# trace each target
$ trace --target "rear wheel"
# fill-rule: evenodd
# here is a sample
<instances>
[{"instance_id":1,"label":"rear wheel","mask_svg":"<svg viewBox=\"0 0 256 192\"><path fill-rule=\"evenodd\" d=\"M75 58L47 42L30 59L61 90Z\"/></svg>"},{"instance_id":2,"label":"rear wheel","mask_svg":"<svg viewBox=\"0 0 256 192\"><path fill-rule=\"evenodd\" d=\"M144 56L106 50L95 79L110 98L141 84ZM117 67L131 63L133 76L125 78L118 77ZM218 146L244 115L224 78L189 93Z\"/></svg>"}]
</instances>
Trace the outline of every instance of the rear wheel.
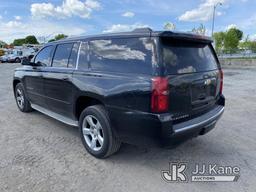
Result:
<instances>
[{"instance_id":1,"label":"rear wheel","mask_svg":"<svg viewBox=\"0 0 256 192\"><path fill-rule=\"evenodd\" d=\"M27 97L26 96L23 86L21 83L18 83L15 88L15 97L17 105L20 111L25 112L31 112L32 110L30 103Z\"/></svg>"},{"instance_id":2,"label":"rear wheel","mask_svg":"<svg viewBox=\"0 0 256 192\"><path fill-rule=\"evenodd\" d=\"M100 105L96 105L88 107L84 110L80 116L79 122L79 126L81 138L84 146L89 153L98 158L104 158L109 156L116 152L117 152L121 145L121 142L115 137L111 128L109 118L104 106Z\"/></svg>"}]
</instances>

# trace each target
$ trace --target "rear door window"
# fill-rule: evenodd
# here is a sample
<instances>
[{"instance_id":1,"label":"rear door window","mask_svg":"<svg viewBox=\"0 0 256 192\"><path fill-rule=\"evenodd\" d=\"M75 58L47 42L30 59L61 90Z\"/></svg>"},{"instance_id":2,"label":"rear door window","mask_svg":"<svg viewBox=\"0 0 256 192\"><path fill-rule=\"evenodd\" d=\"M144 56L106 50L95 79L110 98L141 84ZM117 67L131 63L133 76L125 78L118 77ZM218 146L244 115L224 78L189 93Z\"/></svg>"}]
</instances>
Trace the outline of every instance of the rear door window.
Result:
<instances>
[{"instance_id":1,"label":"rear door window","mask_svg":"<svg viewBox=\"0 0 256 192\"><path fill-rule=\"evenodd\" d=\"M165 38L167 39L162 39L163 51L163 61L165 68L165 72L168 74L178 74L191 73L209 71L218 69L218 65L212 49L210 46L210 44L194 42L190 41L182 40L169 39Z\"/></svg>"},{"instance_id":2,"label":"rear door window","mask_svg":"<svg viewBox=\"0 0 256 192\"><path fill-rule=\"evenodd\" d=\"M57 45L57 47L54 55L53 62L52 66L55 67L62 67L67 68L68 63L71 53L71 51L73 47L73 43L67 43L65 44L61 44Z\"/></svg>"},{"instance_id":3,"label":"rear door window","mask_svg":"<svg viewBox=\"0 0 256 192\"><path fill-rule=\"evenodd\" d=\"M152 63L155 62L155 58L153 55L153 41L148 38L126 38L124 39L107 39L90 41L89 45L90 49L90 64L92 69L98 71L104 71L124 73L133 73L152 74Z\"/></svg>"}]
</instances>

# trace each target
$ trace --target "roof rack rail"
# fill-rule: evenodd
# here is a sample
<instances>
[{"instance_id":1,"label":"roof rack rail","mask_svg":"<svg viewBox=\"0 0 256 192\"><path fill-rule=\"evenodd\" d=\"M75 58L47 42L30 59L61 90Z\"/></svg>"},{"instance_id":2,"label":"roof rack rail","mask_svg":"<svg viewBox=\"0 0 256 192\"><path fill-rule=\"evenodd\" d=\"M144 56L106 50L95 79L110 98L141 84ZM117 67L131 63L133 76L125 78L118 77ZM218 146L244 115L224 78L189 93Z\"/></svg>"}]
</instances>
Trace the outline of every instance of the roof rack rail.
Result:
<instances>
[{"instance_id":1,"label":"roof rack rail","mask_svg":"<svg viewBox=\"0 0 256 192\"><path fill-rule=\"evenodd\" d=\"M148 27L145 28L137 28L132 31L133 32L142 32L140 33L145 32L149 32L150 33L154 31L150 28Z\"/></svg>"}]
</instances>

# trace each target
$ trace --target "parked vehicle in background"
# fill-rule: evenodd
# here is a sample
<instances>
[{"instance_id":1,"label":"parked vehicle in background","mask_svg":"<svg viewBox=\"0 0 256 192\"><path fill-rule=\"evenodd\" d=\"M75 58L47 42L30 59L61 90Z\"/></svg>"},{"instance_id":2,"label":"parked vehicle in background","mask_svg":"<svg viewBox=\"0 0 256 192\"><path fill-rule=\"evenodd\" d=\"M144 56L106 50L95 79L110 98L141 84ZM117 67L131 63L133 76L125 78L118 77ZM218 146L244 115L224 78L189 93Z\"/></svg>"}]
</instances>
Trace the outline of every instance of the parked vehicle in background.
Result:
<instances>
[{"instance_id":1,"label":"parked vehicle in background","mask_svg":"<svg viewBox=\"0 0 256 192\"><path fill-rule=\"evenodd\" d=\"M0 61L3 62L7 62L11 63L15 62L16 63L20 63L22 59L26 58L31 59L33 57L37 50L36 50L33 48L20 48L18 49L12 49L7 51L6 54L0 57Z\"/></svg>"},{"instance_id":2,"label":"parked vehicle in background","mask_svg":"<svg viewBox=\"0 0 256 192\"><path fill-rule=\"evenodd\" d=\"M205 134L214 128L216 123L224 111L225 99L222 93L223 81L223 74L218 60L209 38L192 34L168 32L155 32L150 29L138 29L131 32L85 37L71 38L47 44L38 52L31 62L25 60L21 63L25 66L16 69L13 82L13 88L18 108L23 112L29 112L34 109L72 126L78 126L84 146L89 153L99 158L104 158L118 151L122 142L139 145L150 146L174 146L191 138Z\"/></svg>"},{"instance_id":3,"label":"parked vehicle in background","mask_svg":"<svg viewBox=\"0 0 256 192\"><path fill-rule=\"evenodd\" d=\"M4 53L1 57L0 55L0 62L2 63L7 62L8 58L8 55L12 54L12 50L8 49L6 49L5 48Z\"/></svg>"},{"instance_id":4,"label":"parked vehicle in background","mask_svg":"<svg viewBox=\"0 0 256 192\"><path fill-rule=\"evenodd\" d=\"M23 52L20 50L16 50L14 49L11 54L10 54L6 56L7 60L6 62L13 63L11 62L20 63L24 56L23 57Z\"/></svg>"}]
</instances>

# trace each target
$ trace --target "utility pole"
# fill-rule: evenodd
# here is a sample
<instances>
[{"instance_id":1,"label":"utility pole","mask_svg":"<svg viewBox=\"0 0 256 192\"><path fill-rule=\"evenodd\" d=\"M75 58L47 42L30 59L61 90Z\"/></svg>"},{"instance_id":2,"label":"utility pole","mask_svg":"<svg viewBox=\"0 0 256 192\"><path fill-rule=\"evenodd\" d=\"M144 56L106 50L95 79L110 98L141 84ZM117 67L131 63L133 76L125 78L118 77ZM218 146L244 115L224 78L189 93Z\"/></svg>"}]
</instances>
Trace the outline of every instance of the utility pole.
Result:
<instances>
[{"instance_id":1,"label":"utility pole","mask_svg":"<svg viewBox=\"0 0 256 192\"><path fill-rule=\"evenodd\" d=\"M212 35L211 36L213 37L214 30L215 20L215 15L216 9L218 5L222 6L222 4L223 3L219 2L218 3L214 5L213 13L212 24Z\"/></svg>"}]
</instances>

